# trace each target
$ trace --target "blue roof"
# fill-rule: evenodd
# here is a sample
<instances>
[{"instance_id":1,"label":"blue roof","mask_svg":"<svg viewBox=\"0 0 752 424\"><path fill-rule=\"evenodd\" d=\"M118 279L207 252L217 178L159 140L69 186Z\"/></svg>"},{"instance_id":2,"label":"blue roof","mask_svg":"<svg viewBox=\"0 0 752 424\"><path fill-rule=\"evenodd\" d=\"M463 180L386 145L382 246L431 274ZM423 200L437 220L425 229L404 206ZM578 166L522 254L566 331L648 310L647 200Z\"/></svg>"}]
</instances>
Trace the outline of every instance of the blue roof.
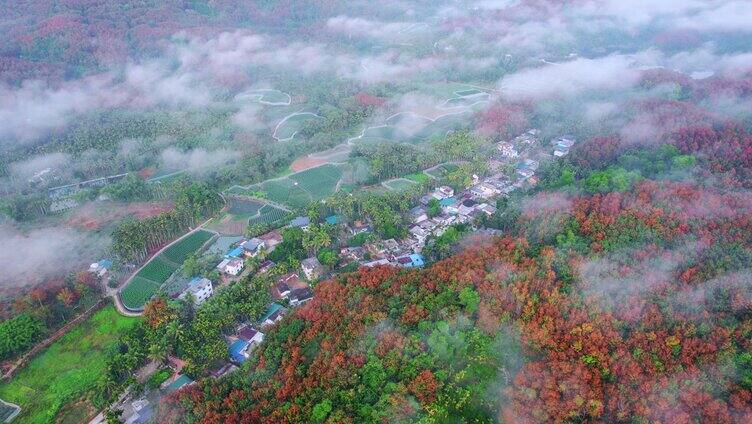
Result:
<instances>
[{"instance_id":1,"label":"blue roof","mask_svg":"<svg viewBox=\"0 0 752 424\"><path fill-rule=\"evenodd\" d=\"M250 344L248 342L241 339L236 340L229 348L229 354L231 359L239 363L243 363L247 358L240 353Z\"/></svg>"},{"instance_id":2,"label":"blue roof","mask_svg":"<svg viewBox=\"0 0 752 424\"><path fill-rule=\"evenodd\" d=\"M226 257L231 258L237 258L243 255L243 249L240 247L236 247L227 254Z\"/></svg>"},{"instance_id":3,"label":"blue roof","mask_svg":"<svg viewBox=\"0 0 752 424\"><path fill-rule=\"evenodd\" d=\"M112 267L113 263L112 261L105 259L103 259L98 262L98 265L103 268L108 269Z\"/></svg>"},{"instance_id":4,"label":"blue roof","mask_svg":"<svg viewBox=\"0 0 752 424\"><path fill-rule=\"evenodd\" d=\"M326 223L332 225L336 225L340 222L341 218L340 216L336 215L332 215L325 218Z\"/></svg>"},{"instance_id":5,"label":"blue roof","mask_svg":"<svg viewBox=\"0 0 752 424\"><path fill-rule=\"evenodd\" d=\"M413 267L420 267L424 266L424 258L422 255L414 253L410 255L410 258L412 262L411 265Z\"/></svg>"},{"instance_id":6,"label":"blue roof","mask_svg":"<svg viewBox=\"0 0 752 424\"><path fill-rule=\"evenodd\" d=\"M283 308L282 305L280 305L276 303L272 303L268 308L265 314L265 315L258 321L262 323L265 321L272 315L279 310Z\"/></svg>"},{"instance_id":7,"label":"blue roof","mask_svg":"<svg viewBox=\"0 0 752 424\"><path fill-rule=\"evenodd\" d=\"M453 197L449 197L439 201L440 205L443 206L448 206L453 205L456 201L457 200Z\"/></svg>"}]
</instances>

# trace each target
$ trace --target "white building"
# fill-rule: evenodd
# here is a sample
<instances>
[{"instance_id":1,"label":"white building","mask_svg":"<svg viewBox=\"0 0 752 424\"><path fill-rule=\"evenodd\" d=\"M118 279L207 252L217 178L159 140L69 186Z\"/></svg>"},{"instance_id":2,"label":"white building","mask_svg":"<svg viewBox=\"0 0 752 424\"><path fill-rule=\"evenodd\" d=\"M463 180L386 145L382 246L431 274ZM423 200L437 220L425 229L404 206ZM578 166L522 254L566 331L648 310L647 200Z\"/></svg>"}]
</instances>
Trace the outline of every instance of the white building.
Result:
<instances>
[{"instance_id":1,"label":"white building","mask_svg":"<svg viewBox=\"0 0 752 424\"><path fill-rule=\"evenodd\" d=\"M185 300L189 293L190 293L196 306L201 304L213 294L213 285L209 279L197 277L190 281L188 286L178 298Z\"/></svg>"},{"instance_id":2,"label":"white building","mask_svg":"<svg viewBox=\"0 0 752 424\"><path fill-rule=\"evenodd\" d=\"M451 187L447 186L441 186L437 188L430 194L430 198L431 197L438 200L442 200L453 196L454 195L454 191Z\"/></svg>"},{"instance_id":3,"label":"white building","mask_svg":"<svg viewBox=\"0 0 752 424\"><path fill-rule=\"evenodd\" d=\"M242 270L244 266L244 261L239 258L229 258L225 259L217 265L217 269L221 272L225 274L233 276L237 276Z\"/></svg>"}]
</instances>

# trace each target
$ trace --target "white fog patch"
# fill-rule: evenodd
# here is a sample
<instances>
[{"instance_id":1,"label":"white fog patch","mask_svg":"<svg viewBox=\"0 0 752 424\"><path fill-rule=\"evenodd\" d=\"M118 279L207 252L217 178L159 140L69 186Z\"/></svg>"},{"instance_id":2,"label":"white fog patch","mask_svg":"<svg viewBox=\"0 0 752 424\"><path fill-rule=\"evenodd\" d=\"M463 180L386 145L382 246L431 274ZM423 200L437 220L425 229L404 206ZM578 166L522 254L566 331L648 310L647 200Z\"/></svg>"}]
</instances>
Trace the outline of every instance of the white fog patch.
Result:
<instances>
[{"instance_id":1,"label":"white fog patch","mask_svg":"<svg viewBox=\"0 0 752 424\"><path fill-rule=\"evenodd\" d=\"M186 170L197 173L206 172L227 164L240 157L239 153L223 149L208 151L202 148L193 149L185 152L172 147L164 150L160 156L163 165L168 169L177 170Z\"/></svg>"},{"instance_id":2,"label":"white fog patch","mask_svg":"<svg viewBox=\"0 0 752 424\"><path fill-rule=\"evenodd\" d=\"M13 286L19 287L40 282L48 278L62 275L79 270L86 265L98 259L109 243L109 239L99 236L94 236L64 227L53 227L32 230L28 232L21 232L8 224L0 225L0 236L11 249L0 249L0 264L3 264L3 271L0 275L0 284L5 288Z\"/></svg>"},{"instance_id":3,"label":"white fog patch","mask_svg":"<svg viewBox=\"0 0 752 424\"><path fill-rule=\"evenodd\" d=\"M506 76L500 81L499 86L503 98L514 101L525 100L540 100L551 98L571 97L593 90L622 90L632 87L639 81L640 73L633 56L617 55L612 55L601 58L593 59L582 58L567 62L556 64L549 64L538 68L528 69Z\"/></svg>"}]
</instances>

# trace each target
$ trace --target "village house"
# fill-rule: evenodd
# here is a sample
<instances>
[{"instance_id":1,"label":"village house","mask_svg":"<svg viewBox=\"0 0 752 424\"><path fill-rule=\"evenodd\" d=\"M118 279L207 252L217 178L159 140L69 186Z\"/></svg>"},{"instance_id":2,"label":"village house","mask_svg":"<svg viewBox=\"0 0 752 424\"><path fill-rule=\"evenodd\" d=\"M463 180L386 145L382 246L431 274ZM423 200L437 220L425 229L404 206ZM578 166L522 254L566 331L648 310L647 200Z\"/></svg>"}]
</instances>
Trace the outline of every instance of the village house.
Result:
<instances>
[{"instance_id":1,"label":"village house","mask_svg":"<svg viewBox=\"0 0 752 424\"><path fill-rule=\"evenodd\" d=\"M239 365L245 362L250 356L252 348L250 343L242 339L236 339L229 347L229 356L231 361Z\"/></svg>"},{"instance_id":2,"label":"village house","mask_svg":"<svg viewBox=\"0 0 752 424\"><path fill-rule=\"evenodd\" d=\"M476 210L480 211L484 213L489 216L492 216L497 210L497 208L487 203L482 203L476 206Z\"/></svg>"},{"instance_id":3,"label":"village house","mask_svg":"<svg viewBox=\"0 0 752 424\"><path fill-rule=\"evenodd\" d=\"M95 274L99 277L104 277L113 264L111 260L103 259L98 262L92 263L89 268L89 272Z\"/></svg>"},{"instance_id":4,"label":"village house","mask_svg":"<svg viewBox=\"0 0 752 424\"><path fill-rule=\"evenodd\" d=\"M247 257L254 257L263 252L265 248L265 243L262 239L258 238L253 238L244 242L240 246L243 250L244 255Z\"/></svg>"},{"instance_id":5,"label":"village house","mask_svg":"<svg viewBox=\"0 0 752 424\"><path fill-rule=\"evenodd\" d=\"M519 156L519 154L512 143L506 142L501 142L497 144L497 148L500 152L500 156L506 158L515 158Z\"/></svg>"},{"instance_id":6,"label":"village house","mask_svg":"<svg viewBox=\"0 0 752 424\"><path fill-rule=\"evenodd\" d=\"M458 209L458 214L460 215L467 216L471 214L474 210L477 203L477 202L471 199L465 199L460 205Z\"/></svg>"},{"instance_id":7,"label":"village house","mask_svg":"<svg viewBox=\"0 0 752 424\"><path fill-rule=\"evenodd\" d=\"M366 222L362 220L355 220L349 228L351 235L357 235L363 233L372 231L370 225Z\"/></svg>"},{"instance_id":8,"label":"village house","mask_svg":"<svg viewBox=\"0 0 752 424\"><path fill-rule=\"evenodd\" d=\"M257 274L264 274L270 271L275 265L274 261L268 260L264 260L259 266L258 271L257 269Z\"/></svg>"},{"instance_id":9,"label":"village house","mask_svg":"<svg viewBox=\"0 0 752 424\"><path fill-rule=\"evenodd\" d=\"M340 256L351 261L358 261L362 260L365 254L365 248L358 246L354 247L345 247L340 250Z\"/></svg>"},{"instance_id":10,"label":"village house","mask_svg":"<svg viewBox=\"0 0 752 424\"><path fill-rule=\"evenodd\" d=\"M304 231L309 229L310 223L310 218L309 218L305 216L299 216L290 221L289 225L292 227L297 227L303 229Z\"/></svg>"},{"instance_id":11,"label":"village house","mask_svg":"<svg viewBox=\"0 0 752 424\"><path fill-rule=\"evenodd\" d=\"M495 196L501 193L501 191L493 185L483 182L472 187L470 191L474 196L481 198L490 198Z\"/></svg>"},{"instance_id":12,"label":"village house","mask_svg":"<svg viewBox=\"0 0 752 424\"><path fill-rule=\"evenodd\" d=\"M244 325L237 331L237 338L248 342L251 346L259 344L263 341L264 337L263 333L248 325Z\"/></svg>"},{"instance_id":13,"label":"village house","mask_svg":"<svg viewBox=\"0 0 752 424\"><path fill-rule=\"evenodd\" d=\"M190 295L193 301L196 306L200 305L213 294L213 286L211 281L205 278L195 277L197 278L192 279L186 288L179 296L180 299L185 300Z\"/></svg>"},{"instance_id":14,"label":"village house","mask_svg":"<svg viewBox=\"0 0 752 424\"><path fill-rule=\"evenodd\" d=\"M434 231L438 228L446 227L452 225L457 219L456 215L441 214L433 218L433 221L435 225L433 229Z\"/></svg>"},{"instance_id":15,"label":"village house","mask_svg":"<svg viewBox=\"0 0 752 424\"><path fill-rule=\"evenodd\" d=\"M244 266L244 261L240 258L226 258L219 263L216 268L222 273L228 275L233 276L237 276L242 270Z\"/></svg>"},{"instance_id":16,"label":"village house","mask_svg":"<svg viewBox=\"0 0 752 424\"><path fill-rule=\"evenodd\" d=\"M430 233L424 229L419 226L414 226L409 229L410 234L417 240L420 245L425 244L426 239Z\"/></svg>"},{"instance_id":17,"label":"village house","mask_svg":"<svg viewBox=\"0 0 752 424\"><path fill-rule=\"evenodd\" d=\"M412 218L412 222L419 223L428 219L427 213L427 209L424 205L420 205L415 207L410 210L410 214Z\"/></svg>"},{"instance_id":18,"label":"village house","mask_svg":"<svg viewBox=\"0 0 752 424\"><path fill-rule=\"evenodd\" d=\"M303 284L299 277L296 273L288 273L278 278L277 282L273 288L273 293L274 297L279 298L287 298L291 292L292 288Z\"/></svg>"},{"instance_id":19,"label":"village house","mask_svg":"<svg viewBox=\"0 0 752 424\"><path fill-rule=\"evenodd\" d=\"M569 149L570 148L575 144L575 140L572 138L568 136L561 136L556 138L552 139L551 144L555 146L558 146Z\"/></svg>"},{"instance_id":20,"label":"village house","mask_svg":"<svg viewBox=\"0 0 752 424\"><path fill-rule=\"evenodd\" d=\"M282 235L279 230L275 230L267 233L259 237L264 243L266 251L269 252L273 251L275 247L283 241Z\"/></svg>"},{"instance_id":21,"label":"village house","mask_svg":"<svg viewBox=\"0 0 752 424\"><path fill-rule=\"evenodd\" d=\"M553 154L556 157L561 157L565 156L569 153L569 149L570 148L557 145L554 149Z\"/></svg>"},{"instance_id":22,"label":"village house","mask_svg":"<svg viewBox=\"0 0 752 424\"><path fill-rule=\"evenodd\" d=\"M379 259L363 263L361 264L365 267L371 268L376 266L385 265L389 265L393 264L387 259L385 258L381 258Z\"/></svg>"},{"instance_id":23,"label":"village house","mask_svg":"<svg viewBox=\"0 0 752 424\"><path fill-rule=\"evenodd\" d=\"M228 252L225 256L226 259L229 259L240 258L244 256L244 251L242 247L241 246L237 246L229 251Z\"/></svg>"},{"instance_id":24,"label":"village house","mask_svg":"<svg viewBox=\"0 0 752 424\"><path fill-rule=\"evenodd\" d=\"M311 257L301 261L301 267L305 275L308 280L314 280L320 277L323 273L324 269L322 265L316 257Z\"/></svg>"},{"instance_id":25,"label":"village house","mask_svg":"<svg viewBox=\"0 0 752 424\"><path fill-rule=\"evenodd\" d=\"M277 303L272 303L267 310L264 316L259 320L260 326L263 329L272 325L282 320L287 311L283 306Z\"/></svg>"},{"instance_id":26,"label":"village house","mask_svg":"<svg viewBox=\"0 0 752 424\"><path fill-rule=\"evenodd\" d=\"M298 306L303 304L311 300L314 296L312 289L308 286L302 287L292 290L289 296L290 305L294 306Z\"/></svg>"},{"instance_id":27,"label":"village house","mask_svg":"<svg viewBox=\"0 0 752 424\"><path fill-rule=\"evenodd\" d=\"M447 186L441 186L437 188L431 193L432 197L438 200L440 200L451 197L454 195L454 191L451 187Z\"/></svg>"}]
</instances>

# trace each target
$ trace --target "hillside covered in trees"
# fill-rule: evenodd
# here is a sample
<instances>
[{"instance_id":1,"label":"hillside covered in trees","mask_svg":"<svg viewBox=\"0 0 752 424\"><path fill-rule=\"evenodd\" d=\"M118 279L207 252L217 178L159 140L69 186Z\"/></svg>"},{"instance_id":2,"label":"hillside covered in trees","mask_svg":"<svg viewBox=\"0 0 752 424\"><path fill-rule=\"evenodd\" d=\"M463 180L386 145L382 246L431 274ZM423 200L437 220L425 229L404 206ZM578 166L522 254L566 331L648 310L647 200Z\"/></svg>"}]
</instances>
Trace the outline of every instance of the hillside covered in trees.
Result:
<instances>
[{"instance_id":1,"label":"hillside covered in trees","mask_svg":"<svg viewBox=\"0 0 752 424\"><path fill-rule=\"evenodd\" d=\"M582 144L568 159L544 168L538 190L530 196L507 199L486 225L504 228L505 237L470 236L459 253L424 270L402 270L386 267L361 270L318 284L314 299L272 329L250 365L220 380L208 380L174 394L159 410L161 422L352 422L652 422L697 423L751 422L752 414L752 282L748 267L752 258L752 199L746 190L749 153L751 135L731 124L718 123L709 127L687 126L664 136L665 144L633 146L615 137L595 137ZM721 156L712 153L720 148L734 151Z\"/></svg>"}]
</instances>

